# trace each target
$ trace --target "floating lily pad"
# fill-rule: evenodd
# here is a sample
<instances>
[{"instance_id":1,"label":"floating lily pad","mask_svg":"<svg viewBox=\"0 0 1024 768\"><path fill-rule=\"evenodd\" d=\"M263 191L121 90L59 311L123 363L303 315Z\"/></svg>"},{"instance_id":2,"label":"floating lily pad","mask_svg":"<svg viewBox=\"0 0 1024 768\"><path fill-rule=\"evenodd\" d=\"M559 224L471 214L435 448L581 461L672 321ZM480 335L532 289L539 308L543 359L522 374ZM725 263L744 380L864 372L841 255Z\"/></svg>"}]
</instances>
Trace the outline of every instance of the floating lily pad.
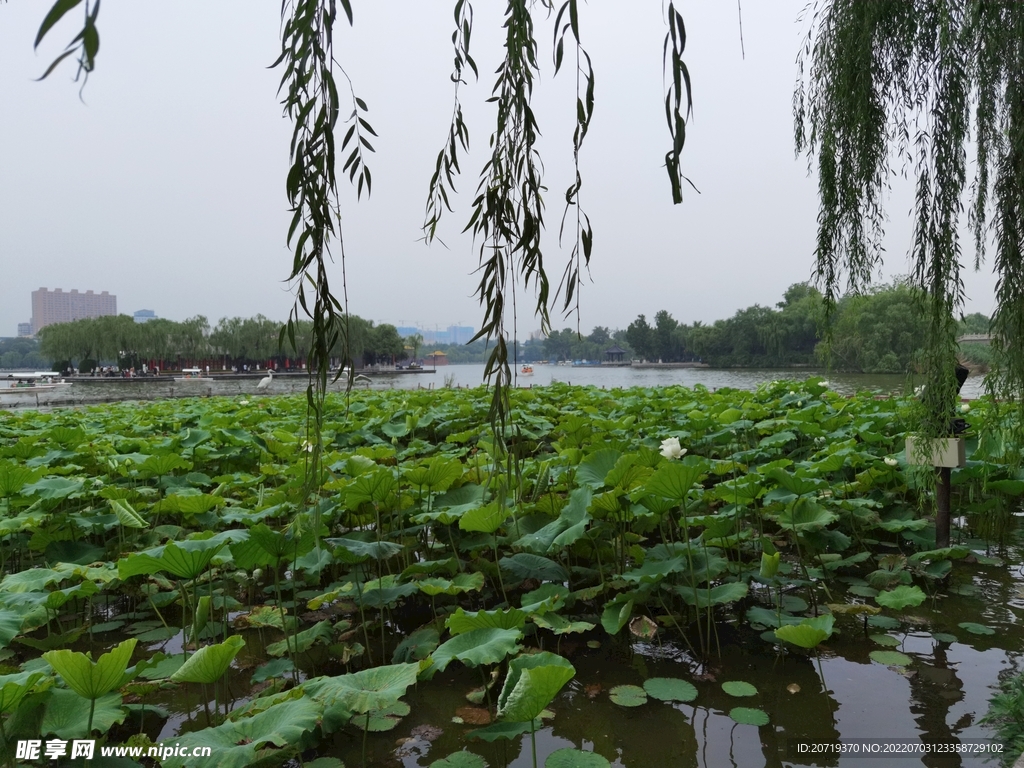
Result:
<instances>
[{"instance_id":1,"label":"floating lily pad","mask_svg":"<svg viewBox=\"0 0 1024 768\"><path fill-rule=\"evenodd\" d=\"M731 696L740 697L754 696L758 692L756 687L746 682L740 681L727 681L722 684L723 691Z\"/></svg>"},{"instance_id":2,"label":"floating lily pad","mask_svg":"<svg viewBox=\"0 0 1024 768\"><path fill-rule=\"evenodd\" d=\"M874 650L869 655L871 659L887 666L907 666L911 663L912 659L908 656L900 652L892 651Z\"/></svg>"},{"instance_id":3,"label":"floating lily pad","mask_svg":"<svg viewBox=\"0 0 1024 768\"><path fill-rule=\"evenodd\" d=\"M430 764L430 768L486 768L488 764L480 755L466 751L454 753L442 759L434 761Z\"/></svg>"},{"instance_id":4,"label":"floating lily pad","mask_svg":"<svg viewBox=\"0 0 1024 768\"><path fill-rule=\"evenodd\" d=\"M877 595L875 599L878 604L895 610L900 610L909 606L919 606L924 600L926 595L919 587L915 586L900 585L891 590L884 591Z\"/></svg>"},{"instance_id":5,"label":"floating lily pad","mask_svg":"<svg viewBox=\"0 0 1024 768\"><path fill-rule=\"evenodd\" d=\"M880 634L874 634L870 636L871 640L880 645L887 647L898 647L901 641L897 638L888 635Z\"/></svg>"},{"instance_id":6,"label":"floating lily pad","mask_svg":"<svg viewBox=\"0 0 1024 768\"><path fill-rule=\"evenodd\" d=\"M670 701L689 702L696 698L697 690L692 684L684 680L673 678L658 677L648 679L643 683L643 688L650 697L663 701Z\"/></svg>"},{"instance_id":7,"label":"floating lily pad","mask_svg":"<svg viewBox=\"0 0 1024 768\"><path fill-rule=\"evenodd\" d=\"M880 629L894 629L900 626L900 621L892 617L881 615L869 617L867 621L868 625Z\"/></svg>"},{"instance_id":8,"label":"floating lily pad","mask_svg":"<svg viewBox=\"0 0 1024 768\"><path fill-rule=\"evenodd\" d=\"M627 707L636 707L641 706L647 702L647 694L643 688L633 685L619 685L609 690L610 696L612 702L620 706Z\"/></svg>"},{"instance_id":9,"label":"floating lily pad","mask_svg":"<svg viewBox=\"0 0 1024 768\"><path fill-rule=\"evenodd\" d=\"M781 601L782 609L791 613L802 613L808 609L808 603L803 599L795 595L784 595Z\"/></svg>"},{"instance_id":10,"label":"floating lily pad","mask_svg":"<svg viewBox=\"0 0 1024 768\"><path fill-rule=\"evenodd\" d=\"M564 748L552 752L545 761L545 768L609 768L610 764L608 760L598 753L569 748Z\"/></svg>"},{"instance_id":11,"label":"floating lily pad","mask_svg":"<svg viewBox=\"0 0 1024 768\"><path fill-rule=\"evenodd\" d=\"M977 596L978 590L974 585L965 583L966 584L960 584L954 585L948 588L948 591L952 593L970 597Z\"/></svg>"},{"instance_id":12,"label":"floating lily pad","mask_svg":"<svg viewBox=\"0 0 1024 768\"><path fill-rule=\"evenodd\" d=\"M855 595L863 597L874 597L880 594L878 590L866 585L854 585L849 587L847 591Z\"/></svg>"},{"instance_id":13,"label":"floating lily pad","mask_svg":"<svg viewBox=\"0 0 1024 768\"><path fill-rule=\"evenodd\" d=\"M986 626L971 622L961 622L958 626L973 634L980 635L993 635L996 631Z\"/></svg>"},{"instance_id":14,"label":"floating lily pad","mask_svg":"<svg viewBox=\"0 0 1024 768\"><path fill-rule=\"evenodd\" d=\"M946 643L953 643L958 641L958 638L954 635L947 633L937 632L932 634L933 639L939 642Z\"/></svg>"},{"instance_id":15,"label":"floating lily pad","mask_svg":"<svg viewBox=\"0 0 1024 768\"><path fill-rule=\"evenodd\" d=\"M121 620L112 621L95 624L91 626L91 631L95 634L109 632L124 626L125 622Z\"/></svg>"},{"instance_id":16,"label":"floating lily pad","mask_svg":"<svg viewBox=\"0 0 1024 768\"><path fill-rule=\"evenodd\" d=\"M732 709L729 713L730 718L740 724L744 724L756 726L762 726L767 725L770 721L769 716L764 712L758 709L743 707L738 707Z\"/></svg>"}]
</instances>

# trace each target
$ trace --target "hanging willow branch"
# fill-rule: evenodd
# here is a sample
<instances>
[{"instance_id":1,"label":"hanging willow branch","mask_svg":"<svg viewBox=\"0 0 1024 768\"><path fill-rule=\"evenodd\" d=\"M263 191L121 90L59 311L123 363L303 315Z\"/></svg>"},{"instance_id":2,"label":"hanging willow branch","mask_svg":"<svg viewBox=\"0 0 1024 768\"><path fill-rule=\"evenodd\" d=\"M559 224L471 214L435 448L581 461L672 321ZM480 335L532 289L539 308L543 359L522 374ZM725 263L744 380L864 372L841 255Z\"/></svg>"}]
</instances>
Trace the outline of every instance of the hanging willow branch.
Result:
<instances>
[{"instance_id":1,"label":"hanging willow branch","mask_svg":"<svg viewBox=\"0 0 1024 768\"><path fill-rule=\"evenodd\" d=\"M341 109L335 75L333 32L337 11L335 0L284 0L282 7L282 54L274 64L283 68L279 91L283 96L284 112L295 123L290 147L291 163L286 186L292 214L287 241L294 251L290 278L296 289L296 303L280 336L290 338L293 348L300 310L312 320L310 348L307 362L309 373L307 392L307 443L312 450L308 456L304 500L313 504L313 531L319 533L318 495L320 484L324 412L331 359L336 347L341 346L342 369L352 370L348 344L348 310L331 292L329 274L334 240L344 271L344 251L336 171L337 161L335 132ZM348 82L352 110L340 150L346 154L342 170L357 187L357 196L371 192L372 180L365 156L374 150L366 135L377 135L364 116L368 109L364 101L356 96ZM352 13L348 0L340 2L351 25Z\"/></svg>"},{"instance_id":2,"label":"hanging willow branch","mask_svg":"<svg viewBox=\"0 0 1024 768\"><path fill-rule=\"evenodd\" d=\"M816 269L830 307L844 287L856 291L866 287L881 259L885 217L884 196L893 175L910 169L915 177L914 231L911 251L913 281L924 291L929 333L921 361L927 381L922 432L932 436L948 435L955 400L956 316L964 306L959 233L967 175L966 148L973 128L978 150L969 217L976 245L975 267L981 263L989 234L988 217L993 214L998 304L992 327L999 363L990 384L1005 397L1019 397L1024 380L1024 267L1021 257L1024 200L1024 4L958 0L880 0L876 2L818 2L810 19L810 30L799 60L800 76L794 98L797 148L817 160L820 198Z\"/></svg>"}]
</instances>

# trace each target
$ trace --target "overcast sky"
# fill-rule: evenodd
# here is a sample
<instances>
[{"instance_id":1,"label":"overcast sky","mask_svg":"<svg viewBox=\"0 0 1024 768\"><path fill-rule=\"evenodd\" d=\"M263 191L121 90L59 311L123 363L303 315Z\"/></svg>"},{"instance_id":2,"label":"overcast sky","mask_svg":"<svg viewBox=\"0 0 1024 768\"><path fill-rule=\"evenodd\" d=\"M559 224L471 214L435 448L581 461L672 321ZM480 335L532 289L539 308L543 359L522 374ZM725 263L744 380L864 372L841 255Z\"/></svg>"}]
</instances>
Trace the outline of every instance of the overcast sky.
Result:
<instances>
[{"instance_id":1,"label":"overcast sky","mask_svg":"<svg viewBox=\"0 0 1024 768\"><path fill-rule=\"evenodd\" d=\"M80 99L71 60L44 82L33 82L81 27L77 11L53 31L37 53L31 46L50 1L13 0L0 8L0 336L11 335L31 316L30 292L40 287L112 292L122 314L145 308L171 319L264 315L283 320L293 302L285 283L291 260L285 241L289 217L284 189L291 129L276 94L280 71L266 69L279 53L279 1L183 0L174 3L106 2L101 9L99 62ZM662 94L663 3L658 0L590 0L581 15L582 36L596 67L596 115L582 155L583 203L596 229L591 278L583 290L581 326L626 327L637 315L666 309L680 322L714 321L752 304L774 305L788 285L811 278L817 209L816 184L804 158L794 159L791 102L803 25L796 20L806 0L749 0L743 3L744 60L735 2L683 2L695 107L682 163L701 194L689 190L682 205L673 207L662 159L668 146ZM424 327L480 324L481 310L473 298L477 251L468 235L461 235L491 132L494 109L485 103L501 54L501 1L478 0L472 48L482 77L461 92L474 150L464 164L459 197L440 234L451 250L418 242L427 185L451 116L451 3L432 0L353 1L356 27L338 29L337 52L369 109L376 132L372 198L359 203L346 185L342 195L351 312L375 321ZM556 283L567 254L556 243L565 189L572 177L571 148L575 94L571 68L552 78L550 20L537 16L537 33L544 69L535 97L548 188L546 259ZM909 189L897 185L891 201L887 264L882 279L907 271ZM988 268L967 275L968 311L992 312L994 279ZM540 324L520 309L521 336Z\"/></svg>"}]
</instances>

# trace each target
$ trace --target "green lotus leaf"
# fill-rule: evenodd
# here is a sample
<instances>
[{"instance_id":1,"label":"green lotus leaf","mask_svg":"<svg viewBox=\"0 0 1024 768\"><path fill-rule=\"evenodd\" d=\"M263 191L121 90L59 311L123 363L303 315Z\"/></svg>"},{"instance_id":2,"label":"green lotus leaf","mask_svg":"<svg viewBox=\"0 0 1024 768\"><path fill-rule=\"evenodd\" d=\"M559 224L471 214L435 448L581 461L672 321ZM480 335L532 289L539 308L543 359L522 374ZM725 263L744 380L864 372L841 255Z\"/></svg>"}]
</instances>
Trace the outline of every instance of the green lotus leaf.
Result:
<instances>
[{"instance_id":1,"label":"green lotus leaf","mask_svg":"<svg viewBox=\"0 0 1024 768\"><path fill-rule=\"evenodd\" d=\"M341 704L353 713L362 714L376 710L383 710L395 704L416 681L420 667L418 663L387 665L329 678L318 678L303 685L303 689L312 697L324 702L325 706Z\"/></svg>"},{"instance_id":2,"label":"green lotus leaf","mask_svg":"<svg viewBox=\"0 0 1024 768\"><path fill-rule=\"evenodd\" d=\"M210 747L213 754L217 755L216 761L218 768L246 768L273 754L267 747L286 747L299 745L304 735L316 727L321 711L320 706L309 697L289 699L275 704L253 716L223 723L218 726L180 734L174 739L186 755L191 755L193 748ZM161 768L191 768L194 764L194 758L176 755L162 759Z\"/></svg>"},{"instance_id":3,"label":"green lotus leaf","mask_svg":"<svg viewBox=\"0 0 1024 768\"><path fill-rule=\"evenodd\" d=\"M563 657L547 652L515 657L509 664L509 670L497 703L497 715L503 720L517 722L529 722L536 718L575 674L575 667Z\"/></svg>"},{"instance_id":4,"label":"green lotus leaf","mask_svg":"<svg viewBox=\"0 0 1024 768\"><path fill-rule=\"evenodd\" d=\"M875 598L876 602L880 605L896 610L900 610L908 606L916 606L921 604L927 595L917 586L912 586L900 585L891 590L880 592Z\"/></svg>"},{"instance_id":5,"label":"green lotus leaf","mask_svg":"<svg viewBox=\"0 0 1024 768\"><path fill-rule=\"evenodd\" d=\"M326 542L337 548L334 554L347 564L356 564L368 558L383 561L395 556L405 548L401 545L390 541L368 542L350 538L328 538Z\"/></svg>"},{"instance_id":6,"label":"green lotus leaf","mask_svg":"<svg viewBox=\"0 0 1024 768\"><path fill-rule=\"evenodd\" d=\"M792 624L779 627L775 630L775 634L778 639L785 641L806 649L813 649L833 634L834 617L830 614L825 614L811 619L805 619L798 624Z\"/></svg>"},{"instance_id":7,"label":"green lotus leaf","mask_svg":"<svg viewBox=\"0 0 1024 768\"><path fill-rule=\"evenodd\" d=\"M605 479L614 467L621 455L621 451L611 448L605 448L594 452L577 465L575 476L577 484L589 486L592 490L598 490L605 486Z\"/></svg>"},{"instance_id":8,"label":"green lotus leaf","mask_svg":"<svg viewBox=\"0 0 1024 768\"><path fill-rule=\"evenodd\" d=\"M464 531L491 534L498 530L510 515L509 509L496 500L484 505L474 507L463 514L459 519L459 528Z\"/></svg>"},{"instance_id":9,"label":"green lotus leaf","mask_svg":"<svg viewBox=\"0 0 1024 768\"><path fill-rule=\"evenodd\" d=\"M110 506L121 525L128 528L134 528L139 529L148 527L148 523L127 501L113 498L110 502Z\"/></svg>"},{"instance_id":10,"label":"green lotus leaf","mask_svg":"<svg viewBox=\"0 0 1024 768\"><path fill-rule=\"evenodd\" d=\"M0 583L0 592L20 593L25 592L44 592L50 584L59 583L69 578L69 574L47 568L30 568L6 575Z\"/></svg>"},{"instance_id":11,"label":"green lotus leaf","mask_svg":"<svg viewBox=\"0 0 1024 768\"><path fill-rule=\"evenodd\" d=\"M792 615L785 611L779 612L765 607L755 605L748 609L745 615L748 622L761 627L777 628L781 626L790 625L796 625L801 623L802 619Z\"/></svg>"},{"instance_id":12,"label":"green lotus leaf","mask_svg":"<svg viewBox=\"0 0 1024 768\"><path fill-rule=\"evenodd\" d=\"M379 467L375 470L361 475L346 487L345 504L350 511L357 511L361 504L366 503L385 504L397 485L393 472L388 467Z\"/></svg>"},{"instance_id":13,"label":"green lotus leaf","mask_svg":"<svg viewBox=\"0 0 1024 768\"><path fill-rule=\"evenodd\" d=\"M475 667L484 664L496 664L520 649L519 640L522 636L520 629L506 629L494 627L472 630L455 636L438 647L432 655L433 665L439 671L443 671L452 660L458 660L471 667Z\"/></svg>"},{"instance_id":14,"label":"green lotus leaf","mask_svg":"<svg viewBox=\"0 0 1024 768\"><path fill-rule=\"evenodd\" d=\"M427 658L439 646L439 632L432 627L426 627L416 631L405 637L395 650L392 659L393 663L409 663Z\"/></svg>"},{"instance_id":15,"label":"green lotus leaf","mask_svg":"<svg viewBox=\"0 0 1024 768\"><path fill-rule=\"evenodd\" d=\"M246 643L241 636L235 635L230 637L222 643L205 646L189 657L181 667L171 675L171 680L175 682L187 682L211 684L218 680L227 670L237 654Z\"/></svg>"},{"instance_id":16,"label":"green lotus leaf","mask_svg":"<svg viewBox=\"0 0 1024 768\"><path fill-rule=\"evenodd\" d=\"M748 683L741 681L728 681L721 684L723 691L729 695L735 697L746 697L756 695L758 691L756 687Z\"/></svg>"},{"instance_id":17,"label":"green lotus leaf","mask_svg":"<svg viewBox=\"0 0 1024 768\"><path fill-rule=\"evenodd\" d=\"M868 653L871 659L887 666L907 666L911 663L912 659L908 656L900 652L894 651L875 650Z\"/></svg>"},{"instance_id":18,"label":"green lotus leaf","mask_svg":"<svg viewBox=\"0 0 1024 768\"><path fill-rule=\"evenodd\" d=\"M47 680L47 676L38 671L27 671L8 675L0 675L0 715L12 713L24 697L36 687L37 683Z\"/></svg>"},{"instance_id":19,"label":"green lotus leaf","mask_svg":"<svg viewBox=\"0 0 1024 768\"><path fill-rule=\"evenodd\" d=\"M294 636L271 644L266 647L266 652L273 656L283 656L289 653L289 646L293 653L304 653L318 643L329 644L332 639L332 629L329 621L324 620L303 631L298 633Z\"/></svg>"},{"instance_id":20,"label":"green lotus leaf","mask_svg":"<svg viewBox=\"0 0 1024 768\"><path fill-rule=\"evenodd\" d=\"M898 647L901 643L900 639L890 636L892 635L877 634L873 634L868 637L876 643L885 647L893 648Z\"/></svg>"},{"instance_id":21,"label":"green lotus leaf","mask_svg":"<svg viewBox=\"0 0 1024 768\"><path fill-rule=\"evenodd\" d=\"M182 579L194 579L201 575L215 556L227 543L222 537L212 539L194 539L178 542L174 542L136 554L132 554L118 562L118 575L122 581L136 575L151 575L161 572L166 572Z\"/></svg>"},{"instance_id":22,"label":"green lotus leaf","mask_svg":"<svg viewBox=\"0 0 1024 768\"><path fill-rule=\"evenodd\" d=\"M402 718L408 715L412 709L406 702L398 701L382 710L373 710L363 715L357 716L352 719L352 725L362 730L372 733L378 733L391 731L398 726Z\"/></svg>"},{"instance_id":23,"label":"green lotus leaf","mask_svg":"<svg viewBox=\"0 0 1024 768\"><path fill-rule=\"evenodd\" d=\"M583 536L591 518L587 511L593 495L589 488L579 488L570 494L569 502L561 511L558 518L534 532L523 536L517 540L515 546L520 549L536 554L541 555L570 546Z\"/></svg>"},{"instance_id":24,"label":"green lotus leaf","mask_svg":"<svg viewBox=\"0 0 1024 768\"><path fill-rule=\"evenodd\" d=\"M84 488L84 480L73 480L62 477L48 477L31 484L25 485L21 490L22 495L27 496L34 495L43 500L51 501L64 499L73 494L79 493Z\"/></svg>"},{"instance_id":25,"label":"green lotus leaf","mask_svg":"<svg viewBox=\"0 0 1024 768\"><path fill-rule=\"evenodd\" d=\"M90 703L72 690L54 688L50 690L46 708L40 728L42 734L54 734L62 739L82 738L89 735ZM96 698L92 716L92 730L104 733L110 730L114 724L123 722L127 712L122 707L122 698L119 693L111 692Z\"/></svg>"},{"instance_id":26,"label":"green lotus leaf","mask_svg":"<svg viewBox=\"0 0 1024 768\"><path fill-rule=\"evenodd\" d=\"M250 682L254 684L263 682L270 679L282 677L290 673L294 670L294 665L290 659L286 659L278 658L260 666L254 672Z\"/></svg>"},{"instance_id":27,"label":"green lotus leaf","mask_svg":"<svg viewBox=\"0 0 1024 768\"><path fill-rule=\"evenodd\" d=\"M488 765L482 756L466 751L462 751L451 754L444 758L435 761L430 764L429 768L487 768Z\"/></svg>"},{"instance_id":28,"label":"green lotus leaf","mask_svg":"<svg viewBox=\"0 0 1024 768\"><path fill-rule=\"evenodd\" d=\"M479 591L484 587L485 577L481 571L473 573L459 573L450 580L437 577L430 577L414 582L419 589L426 594L432 596L441 594L454 595L472 591Z\"/></svg>"},{"instance_id":29,"label":"green lotus leaf","mask_svg":"<svg viewBox=\"0 0 1024 768\"><path fill-rule=\"evenodd\" d=\"M660 677L646 679L642 687L649 696L661 701L670 701L689 702L697 697L697 689L690 683L681 679Z\"/></svg>"},{"instance_id":30,"label":"green lotus leaf","mask_svg":"<svg viewBox=\"0 0 1024 768\"><path fill-rule=\"evenodd\" d=\"M479 739L491 743L499 739L514 739L523 734L544 727L539 717L531 723L527 722L523 723L507 721L500 721L484 727L470 731L465 735L467 739Z\"/></svg>"},{"instance_id":31,"label":"green lotus leaf","mask_svg":"<svg viewBox=\"0 0 1024 768\"><path fill-rule=\"evenodd\" d=\"M748 593L748 584L741 582L730 582L710 588L677 587L675 590L688 605L695 605L699 608L705 608L711 605L722 605L732 603L745 598Z\"/></svg>"},{"instance_id":32,"label":"green lotus leaf","mask_svg":"<svg viewBox=\"0 0 1024 768\"><path fill-rule=\"evenodd\" d=\"M707 464L702 462L689 464L678 461L668 461L661 464L645 485L645 493L670 499L678 503L682 503L699 478L708 470Z\"/></svg>"},{"instance_id":33,"label":"green lotus leaf","mask_svg":"<svg viewBox=\"0 0 1024 768\"><path fill-rule=\"evenodd\" d=\"M994 630L988 627L977 623L969 622L961 622L958 626L973 634L982 635L994 635Z\"/></svg>"},{"instance_id":34,"label":"green lotus leaf","mask_svg":"<svg viewBox=\"0 0 1024 768\"><path fill-rule=\"evenodd\" d=\"M633 685L621 685L612 688L609 692L610 698L612 702L620 706L627 707L636 707L641 706L646 703L648 699L646 691L641 687Z\"/></svg>"},{"instance_id":35,"label":"green lotus leaf","mask_svg":"<svg viewBox=\"0 0 1024 768\"><path fill-rule=\"evenodd\" d=\"M127 681L125 673L137 641L134 637L122 642L94 662L83 653L66 650L57 650L44 653L43 657L73 691L82 697L89 700L96 699L118 688Z\"/></svg>"},{"instance_id":36,"label":"green lotus leaf","mask_svg":"<svg viewBox=\"0 0 1024 768\"><path fill-rule=\"evenodd\" d=\"M868 617L868 625L874 627L881 629L894 629L900 626L900 621L892 617L881 615Z\"/></svg>"},{"instance_id":37,"label":"green lotus leaf","mask_svg":"<svg viewBox=\"0 0 1024 768\"><path fill-rule=\"evenodd\" d=\"M553 751L547 758L544 764L545 768L609 768L611 764L607 759L598 753L579 750L572 748L564 748Z\"/></svg>"},{"instance_id":38,"label":"green lotus leaf","mask_svg":"<svg viewBox=\"0 0 1024 768\"><path fill-rule=\"evenodd\" d=\"M947 643L953 643L958 641L958 638L954 635L948 633L936 632L932 634L933 639L938 642Z\"/></svg>"},{"instance_id":39,"label":"green lotus leaf","mask_svg":"<svg viewBox=\"0 0 1024 768\"><path fill-rule=\"evenodd\" d=\"M770 721L769 716L761 710L743 707L740 707L731 709L728 716L737 723L758 726L758 727L768 725Z\"/></svg>"},{"instance_id":40,"label":"green lotus leaf","mask_svg":"<svg viewBox=\"0 0 1024 768\"><path fill-rule=\"evenodd\" d=\"M820 505L812 499L808 497L801 496L790 503L784 511L776 515L767 515L774 518L783 529L802 533L820 530L838 520L838 515L832 511Z\"/></svg>"},{"instance_id":41,"label":"green lotus leaf","mask_svg":"<svg viewBox=\"0 0 1024 768\"><path fill-rule=\"evenodd\" d=\"M543 581L550 581L560 583L568 581L568 574L562 565L547 558L527 553L518 553L512 556L502 557L499 562L500 567L518 579L534 578Z\"/></svg>"},{"instance_id":42,"label":"green lotus leaf","mask_svg":"<svg viewBox=\"0 0 1024 768\"><path fill-rule=\"evenodd\" d=\"M555 612L547 612L542 614L538 613L531 613L531 619L538 627L549 630L558 635L587 632L595 628L593 623L581 621L572 621Z\"/></svg>"},{"instance_id":43,"label":"green lotus leaf","mask_svg":"<svg viewBox=\"0 0 1024 768\"><path fill-rule=\"evenodd\" d=\"M489 610L482 610L474 612L466 612L460 607L446 619L445 625L454 636L476 629L495 628L521 630L525 625L527 614L523 611L517 608Z\"/></svg>"}]
</instances>

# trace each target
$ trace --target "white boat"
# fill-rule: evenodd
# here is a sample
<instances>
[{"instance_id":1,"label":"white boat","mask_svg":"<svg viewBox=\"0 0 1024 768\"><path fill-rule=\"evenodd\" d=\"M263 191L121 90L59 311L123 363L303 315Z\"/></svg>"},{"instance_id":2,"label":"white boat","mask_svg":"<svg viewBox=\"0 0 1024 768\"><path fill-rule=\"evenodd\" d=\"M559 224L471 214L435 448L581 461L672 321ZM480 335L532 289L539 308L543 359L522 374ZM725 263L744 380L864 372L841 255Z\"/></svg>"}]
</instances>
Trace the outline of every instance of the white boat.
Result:
<instances>
[{"instance_id":1,"label":"white boat","mask_svg":"<svg viewBox=\"0 0 1024 768\"><path fill-rule=\"evenodd\" d=\"M196 381L205 381L207 382L212 381L212 377L204 376L204 371L199 368L183 368L180 376L175 376L173 380L177 382Z\"/></svg>"},{"instance_id":2,"label":"white boat","mask_svg":"<svg viewBox=\"0 0 1024 768\"><path fill-rule=\"evenodd\" d=\"M0 379L0 395L14 396L39 394L70 386L69 382L64 381L58 374L50 372L35 372L27 373L9 374L6 378Z\"/></svg>"}]
</instances>

